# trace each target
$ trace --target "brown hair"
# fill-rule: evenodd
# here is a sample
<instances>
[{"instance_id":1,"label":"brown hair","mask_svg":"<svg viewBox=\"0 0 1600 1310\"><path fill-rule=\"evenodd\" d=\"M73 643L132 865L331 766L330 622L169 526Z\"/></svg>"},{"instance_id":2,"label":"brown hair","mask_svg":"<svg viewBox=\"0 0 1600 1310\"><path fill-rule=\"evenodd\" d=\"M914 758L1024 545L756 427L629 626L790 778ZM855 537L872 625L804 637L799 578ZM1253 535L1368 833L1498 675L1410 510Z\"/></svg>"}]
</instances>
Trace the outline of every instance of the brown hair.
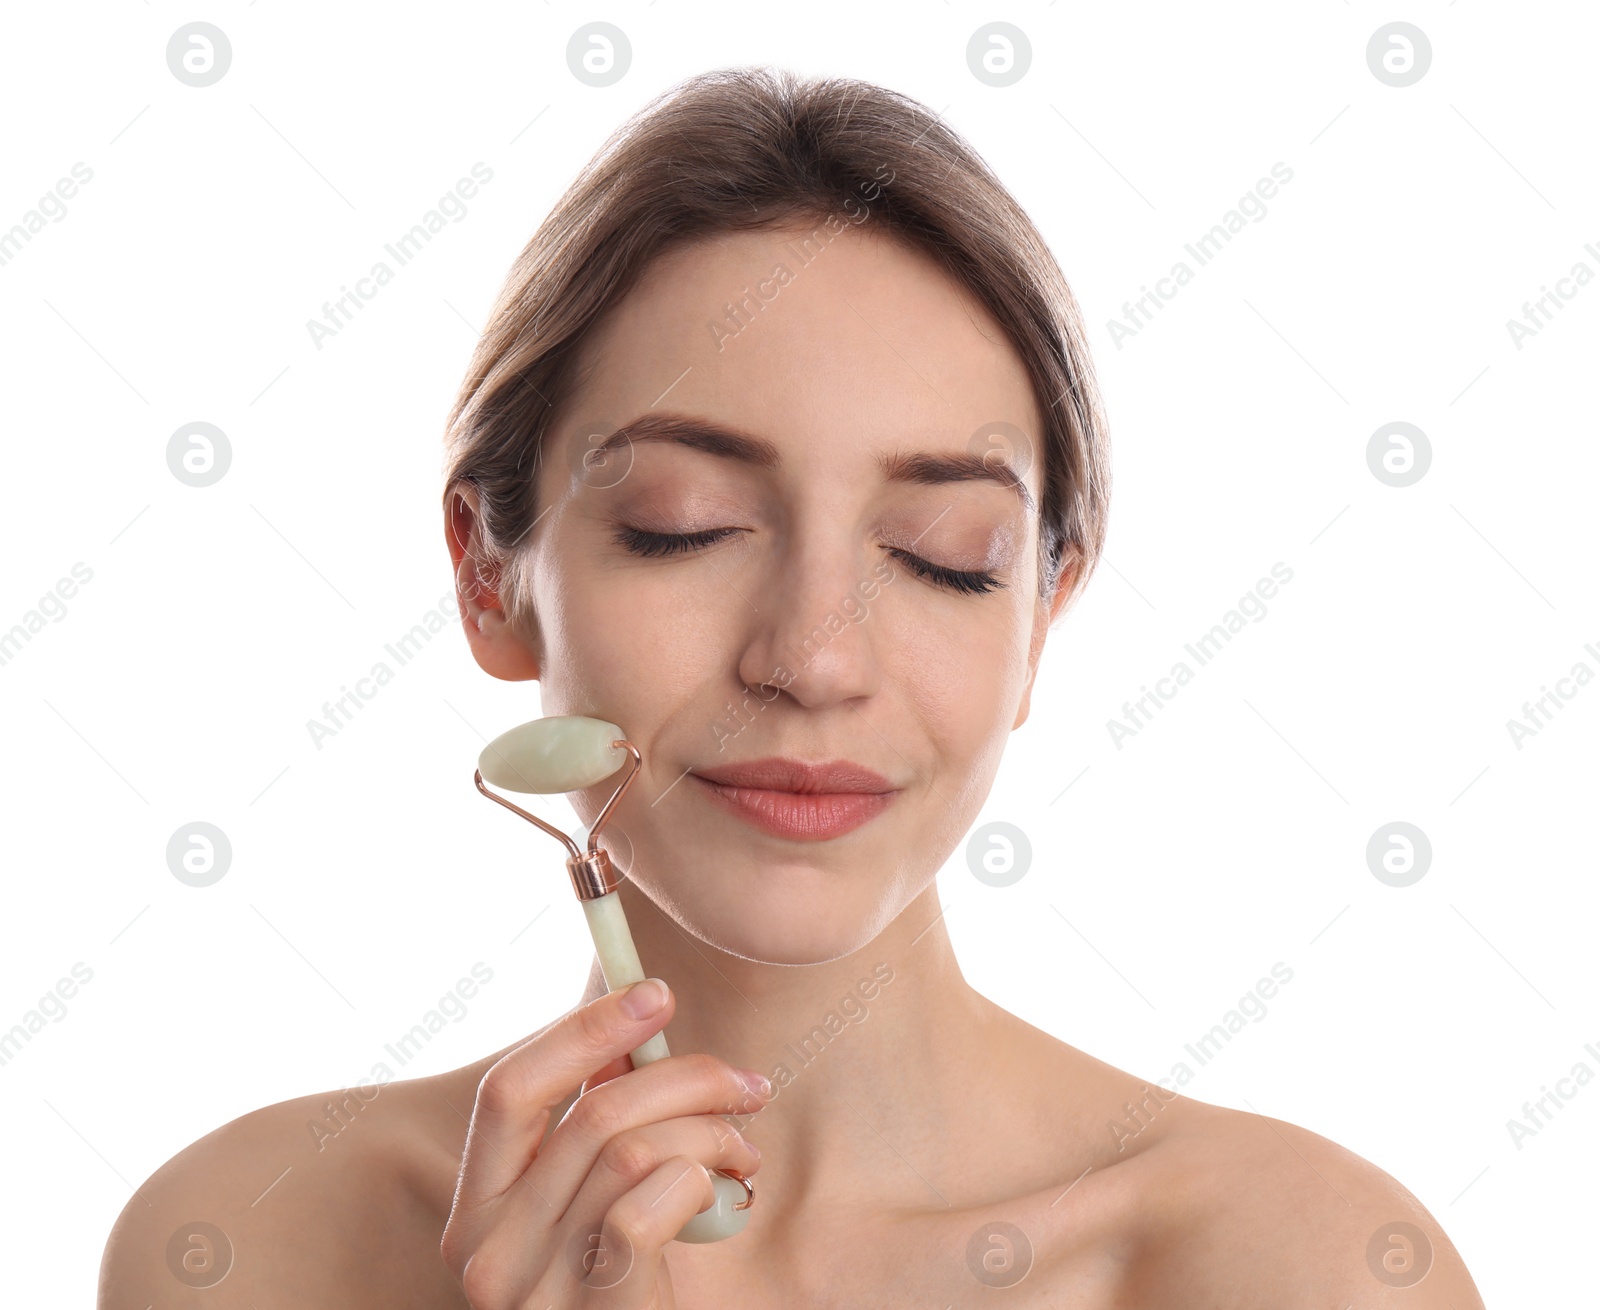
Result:
<instances>
[{"instance_id":1,"label":"brown hair","mask_svg":"<svg viewBox=\"0 0 1600 1310\"><path fill-rule=\"evenodd\" d=\"M1084 587L1103 547L1110 486L1107 429L1081 315L1062 273L1032 222L970 145L917 100L870 83L842 77L804 79L788 71L754 67L706 71L664 92L616 130L568 188L513 265L471 362L446 430L445 498L459 479L475 484L480 497L481 553L498 580L508 624L529 635L523 546L537 515L537 475L543 438L577 384L577 359L584 334L630 290L653 257L696 237L826 219L870 194L877 224L926 254L980 302L1005 329L1028 371L1045 428L1039 571L1041 595L1050 596L1069 562L1078 562L1072 593ZM1033 458L1026 438L1015 458Z\"/></svg>"}]
</instances>

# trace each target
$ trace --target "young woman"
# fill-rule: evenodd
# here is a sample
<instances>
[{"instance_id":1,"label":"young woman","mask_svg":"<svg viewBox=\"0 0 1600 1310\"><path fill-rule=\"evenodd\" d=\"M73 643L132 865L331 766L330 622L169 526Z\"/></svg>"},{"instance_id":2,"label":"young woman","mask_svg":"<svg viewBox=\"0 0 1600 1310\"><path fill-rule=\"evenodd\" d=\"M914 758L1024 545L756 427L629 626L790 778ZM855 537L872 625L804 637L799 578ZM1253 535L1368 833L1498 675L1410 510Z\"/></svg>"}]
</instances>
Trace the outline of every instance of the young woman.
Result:
<instances>
[{"instance_id":1,"label":"young woman","mask_svg":"<svg viewBox=\"0 0 1600 1310\"><path fill-rule=\"evenodd\" d=\"M1075 1306L1482 1307L1463 1264L1431 1215L1385 1173L1310 1131L1195 1101L1105 1064L1010 1015L967 986L944 928L934 878L984 805L1010 732L1024 722L1046 633L1090 577L1104 537L1109 487L1107 435L1076 304L1040 234L968 145L917 102L861 82L735 69L691 79L626 123L573 185L513 268L449 422L444 516L466 637L481 668L501 679L538 679L544 715L587 714L623 725L644 762L606 837L642 961L663 980L608 994L596 967L579 1004L520 1043L447 1074L389 1084L359 1112L362 1132L282 1173L307 1120L342 1092L262 1108L192 1144L146 1183L114 1228L103 1265L101 1306L642 1307L919 1305ZM747 1176L756 1198L743 1232L704 1246L671 1240L711 1199L714 1168ZM633 1070L626 1054L665 1027L675 1055ZM616 786L616 777L571 798L587 825Z\"/></svg>"}]
</instances>

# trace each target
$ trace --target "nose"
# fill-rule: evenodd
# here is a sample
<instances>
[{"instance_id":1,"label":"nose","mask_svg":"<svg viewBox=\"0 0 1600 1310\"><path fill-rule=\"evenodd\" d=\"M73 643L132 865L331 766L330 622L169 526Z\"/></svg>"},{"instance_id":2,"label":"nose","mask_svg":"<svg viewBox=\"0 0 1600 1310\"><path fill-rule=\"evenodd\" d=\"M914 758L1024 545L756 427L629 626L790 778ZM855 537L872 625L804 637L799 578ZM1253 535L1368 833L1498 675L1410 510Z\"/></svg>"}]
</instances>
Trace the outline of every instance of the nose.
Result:
<instances>
[{"instance_id":1,"label":"nose","mask_svg":"<svg viewBox=\"0 0 1600 1310\"><path fill-rule=\"evenodd\" d=\"M805 545L796 541L771 562L773 582L754 598L753 629L740 657L739 674L744 685L770 698L761 684L782 690L807 708L822 708L875 694L881 686L879 651L885 635L878 609L884 584L873 570L875 549L834 542Z\"/></svg>"}]
</instances>

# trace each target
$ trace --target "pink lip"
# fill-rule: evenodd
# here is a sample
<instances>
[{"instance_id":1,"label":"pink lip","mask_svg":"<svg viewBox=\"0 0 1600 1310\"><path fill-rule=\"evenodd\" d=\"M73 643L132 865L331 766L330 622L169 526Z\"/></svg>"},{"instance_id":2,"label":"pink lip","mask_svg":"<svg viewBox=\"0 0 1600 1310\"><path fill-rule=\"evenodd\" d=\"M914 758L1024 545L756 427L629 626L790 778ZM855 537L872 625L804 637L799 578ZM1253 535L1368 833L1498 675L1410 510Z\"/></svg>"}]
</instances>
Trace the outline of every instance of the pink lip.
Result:
<instances>
[{"instance_id":1,"label":"pink lip","mask_svg":"<svg viewBox=\"0 0 1600 1310\"><path fill-rule=\"evenodd\" d=\"M766 757L759 759L695 769L695 774L703 779L727 786L807 794L886 793L897 789L885 777L866 766L847 760L836 760L810 764L800 760L781 757Z\"/></svg>"},{"instance_id":2,"label":"pink lip","mask_svg":"<svg viewBox=\"0 0 1600 1310\"><path fill-rule=\"evenodd\" d=\"M841 836L870 821L888 807L899 791L879 773L850 761L831 761L813 766L797 760L772 757L732 765L718 766L694 772L691 776L713 801L740 818L776 836L803 841L825 840Z\"/></svg>"}]
</instances>

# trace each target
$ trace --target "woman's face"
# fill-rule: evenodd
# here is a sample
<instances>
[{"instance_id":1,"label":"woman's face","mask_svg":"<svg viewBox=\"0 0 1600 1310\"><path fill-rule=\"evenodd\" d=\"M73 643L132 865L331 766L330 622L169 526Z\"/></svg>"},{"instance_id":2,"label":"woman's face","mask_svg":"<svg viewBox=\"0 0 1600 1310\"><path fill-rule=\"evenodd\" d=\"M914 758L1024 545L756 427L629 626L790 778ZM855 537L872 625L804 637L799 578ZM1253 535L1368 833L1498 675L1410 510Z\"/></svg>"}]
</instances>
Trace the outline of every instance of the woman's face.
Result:
<instances>
[{"instance_id":1,"label":"woman's face","mask_svg":"<svg viewBox=\"0 0 1600 1310\"><path fill-rule=\"evenodd\" d=\"M532 597L543 714L586 714L619 724L641 751L644 766L601 837L621 870L685 930L727 952L770 963L821 963L864 947L926 887L975 819L990 789L1008 733L1025 719L1032 674L1052 614L1038 598L1036 513L1004 478L915 474L918 455L980 461L997 423L1026 435L1006 459L1036 506L1042 486L1040 418L1023 366L995 321L919 252L851 226L802 252L802 228L719 236L664 255L585 342L583 381L548 438L539 474L540 516L532 535ZM865 764L896 790L883 810L851 831L819 840L777 835L743 818L694 772L772 756ZM570 798L590 825L622 774ZM758 445L704 448L659 434L740 433ZM632 430L600 458L593 449L623 426Z\"/></svg>"}]
</instances>

